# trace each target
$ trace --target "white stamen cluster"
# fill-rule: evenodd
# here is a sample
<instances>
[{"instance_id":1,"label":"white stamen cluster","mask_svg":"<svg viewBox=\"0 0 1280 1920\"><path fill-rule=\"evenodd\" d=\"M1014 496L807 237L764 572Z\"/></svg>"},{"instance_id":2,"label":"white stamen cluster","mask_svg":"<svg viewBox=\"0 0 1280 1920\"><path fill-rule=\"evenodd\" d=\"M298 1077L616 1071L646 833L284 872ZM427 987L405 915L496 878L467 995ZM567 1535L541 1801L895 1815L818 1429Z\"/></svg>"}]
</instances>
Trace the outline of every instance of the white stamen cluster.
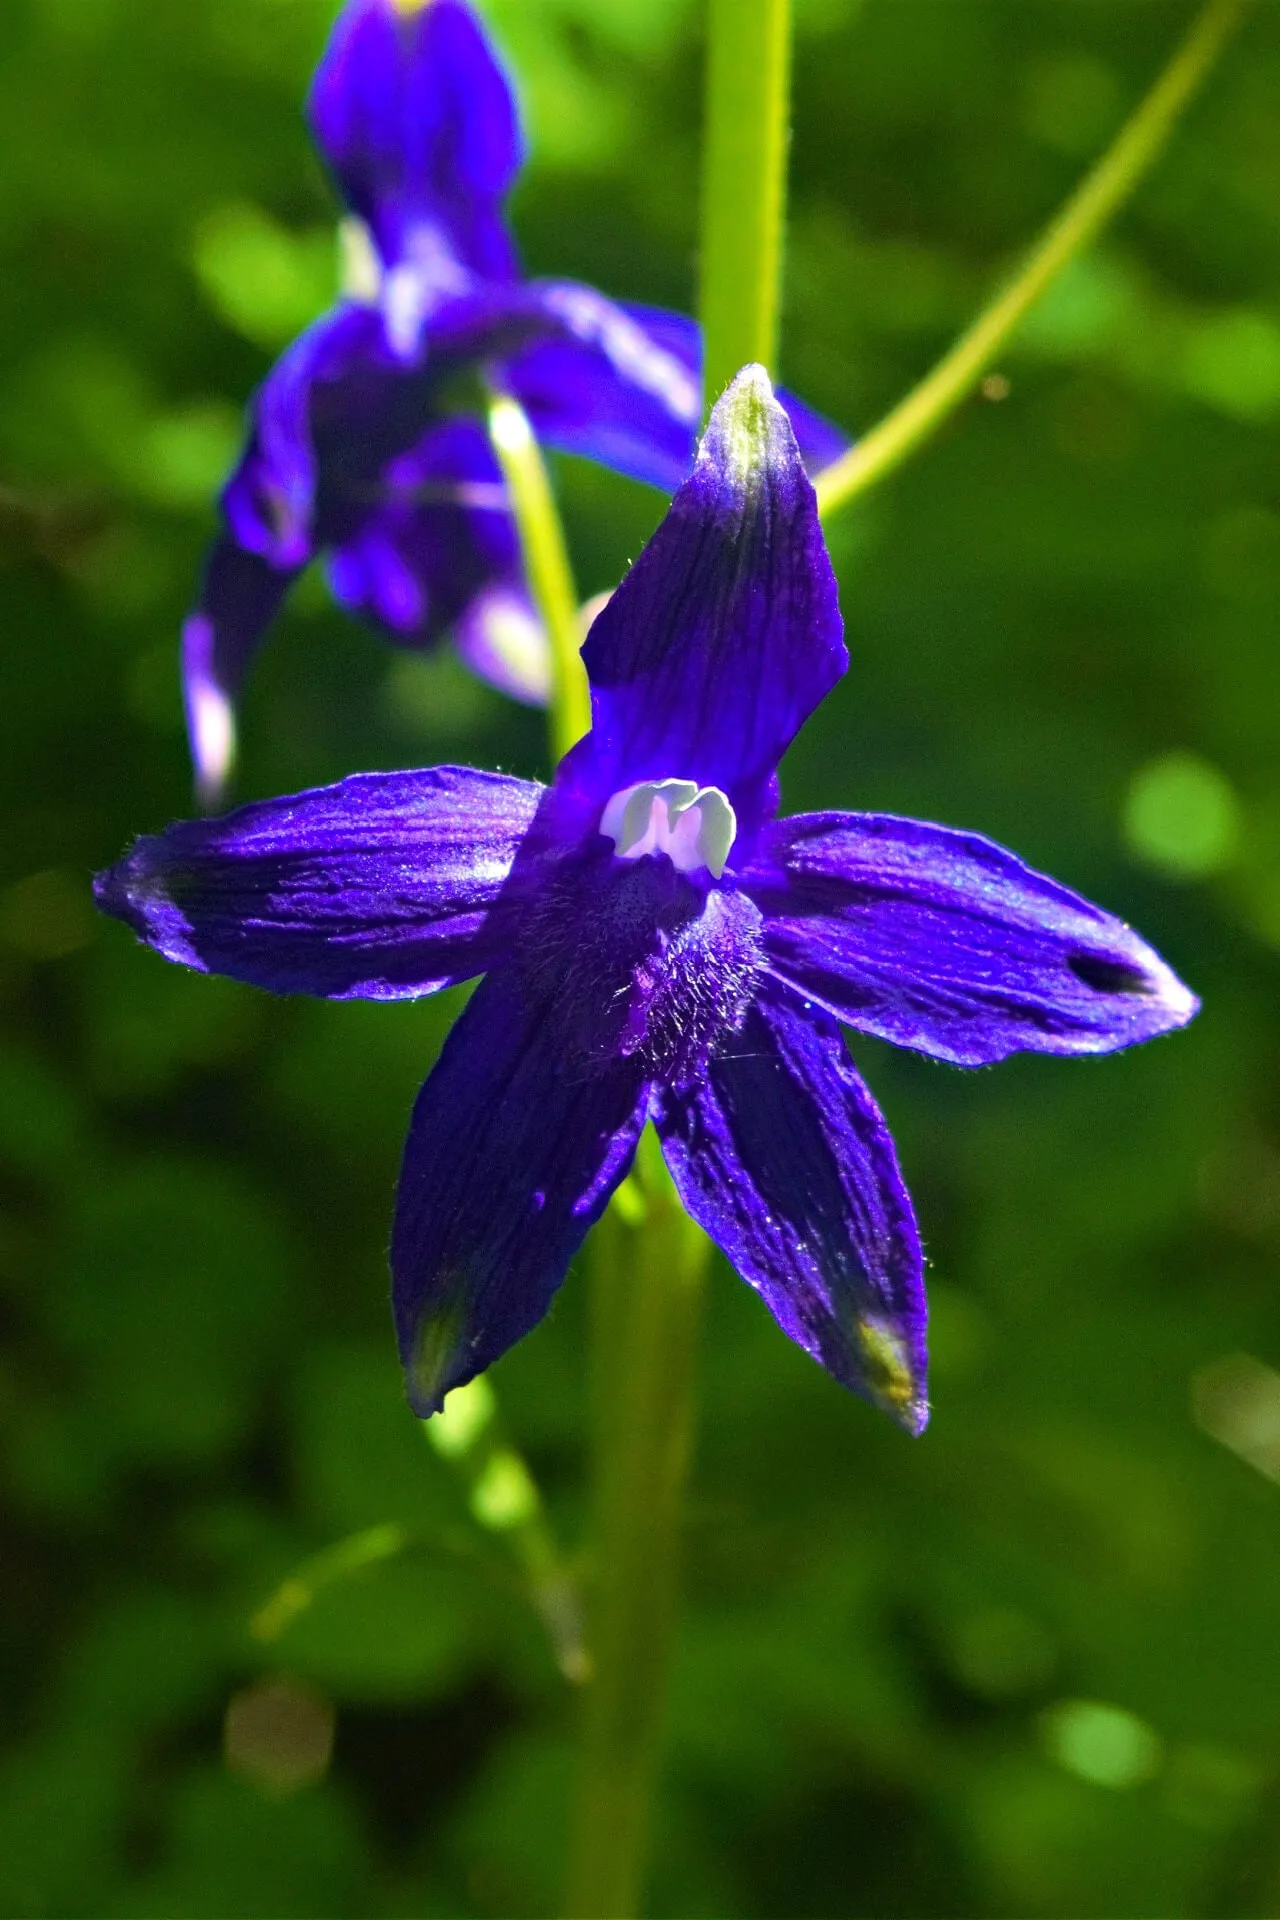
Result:
<instances>
[{"instance_id":1,"label":"white stamen cluster","mask_svg":"<svg viewBox=\"0 0 1280 1920\"><path fill-rule=\"evenodd\" d=\"M716 787L698 787L694 781L671 778L637 784L614 795L604 809L599 830L614 841L618 856L633 860L654 852L665 853L680 872L694 872L705 868L716 880L721 877L736 835L736 814L724 793Z\"/></svg>"}]
</instances>

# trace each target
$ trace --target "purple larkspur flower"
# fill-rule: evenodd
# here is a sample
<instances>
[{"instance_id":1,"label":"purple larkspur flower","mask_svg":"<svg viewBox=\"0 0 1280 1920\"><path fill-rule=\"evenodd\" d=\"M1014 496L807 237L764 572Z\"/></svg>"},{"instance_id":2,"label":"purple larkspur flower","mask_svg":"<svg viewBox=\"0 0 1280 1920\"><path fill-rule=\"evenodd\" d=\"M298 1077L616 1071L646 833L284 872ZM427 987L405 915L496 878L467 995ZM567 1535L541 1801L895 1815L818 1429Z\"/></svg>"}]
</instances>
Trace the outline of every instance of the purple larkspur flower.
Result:
<instances>
[{"instance_id":1,"label":"purple larkspur flower","mask_svg":"<svg viewBox=\"0 0 1280 1920\"><path fill-rule=\"evenodd\" d=\"M696 323L673 312L613 302L586 284L523 278L503 209L523 156L512 91L465 0L434 0L411 11L390 0L347 0L316 74L308 104L311 129L364 240L364 282L288 347L252 400L247 446L221 497L224 528L208 556L198 603L183 628L183 677L196 780L206 799L217 799L234 753L234 703L255 650L299 571L323 552L335 597L400 646L431 647L449 632L471 668L519 699L546 700L547 645L526 591L514 522L482 417L485 387L518 399L541 440L671 491L689 471L701 409L701 347ZM796 401L786 401L809 460L818 466L842 451L846 438Z\"/></svg>"},{"instance_id":2,"label":"purple larkspur flower","mask_svg":"<svg viewBox=\"0 0 1280 1920\"><path fill-rule=\"evenodd\" d=\"M412 1405L425 1416L543 1317L579 1244L629 1167L644 1122L653 1120L681 1199L793 1339L837 1377L918 1431L927 1416L925 1310L919 1237L886 1124L846 1052L839 1022L962 1066L982 1066L1021 1049L1066 1054L1109 1052L1186 1023L1198 1002L1132 929L979 836L889 816L831 811L778 819L777 765L795 733L847 668L835 582L796 441L761 369L745 369L716 407L693 470L650 543L592 627L583 651L592 689L592 730L563 760L550 787L459 767L366 776L144 837L98 884L98 901L169 959L271 988L336 997L408 997L484 974L418 1097L404 1154L391 1251L395 1312Z\"/></svg>"}]
</instances>

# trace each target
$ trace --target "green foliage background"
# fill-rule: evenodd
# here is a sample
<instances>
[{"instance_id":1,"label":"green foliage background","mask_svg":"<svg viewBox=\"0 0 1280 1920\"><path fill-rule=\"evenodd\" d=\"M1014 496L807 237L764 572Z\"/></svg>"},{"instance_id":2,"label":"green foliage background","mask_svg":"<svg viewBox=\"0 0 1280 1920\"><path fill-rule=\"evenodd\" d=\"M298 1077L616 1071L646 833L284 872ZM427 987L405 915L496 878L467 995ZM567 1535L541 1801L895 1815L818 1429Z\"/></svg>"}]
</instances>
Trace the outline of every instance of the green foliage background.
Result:
<instances>
[{"instance_id":1,"label":"green foliage background","mask_svg":"<svg viewBox=\"0 0 1280 1920\"><path fill-rule=\"evenodd\" d=\"M1205 998L1189 1033L1105 1062L1022 1061L967 1075L854 1042L897 1133L932 1260L935 1417L918 1443L839 1391L786 1342L722 1264L712 1276L687 1582L652 1886L665 1915L1270 1915L1280 1900L1280 1380L1219 1364L1237 1352L1280 1367L1280 1107L1276 995L1280 933L1280 6L1262 4L1121 226L1053 292L1005 363L1008 397L976 403L913 466L831 529L855 665L787 764L787 804L882 807L982 829L1136 922ZM401 1400L385 1300L384 1246L403 1123L455 1006L296 1005L171 970L90 913L87 878L131 836L190 809L174 645L246 394L334 282L333 202L301 127L298 104L333 11L327 0L5 0L0 32L0 771L6 822L0 913L0 1913L19 1915L530 1915L555 1910L574 1707L535 1617ZM809 0L800 7L783 373L810 400L856 431L926 368L1118 124L1190 17L1181 0ZM486 0L526 101L534 151L514 213L530 266L688 308L693 296L701 48L695 0ZM541 727L440 660L399 659L341 617L309 579L262 659L245 708L244 794L447 757L544 772ZM562 1540L582 1537L585 1286L574 1276L551 1320L495 1370L504 1421L536 1472ZM228 1698L282 1671L337 1707L327 1777L275 1793L222 1761ZM659 496L567 462L557 468L584 593L611 585L661 513ZM388 1522L420 1530L415 1549L328 1589L271 1645L248 1622L282 1577L351 1531Z\"/></svg>"}]
</instances>

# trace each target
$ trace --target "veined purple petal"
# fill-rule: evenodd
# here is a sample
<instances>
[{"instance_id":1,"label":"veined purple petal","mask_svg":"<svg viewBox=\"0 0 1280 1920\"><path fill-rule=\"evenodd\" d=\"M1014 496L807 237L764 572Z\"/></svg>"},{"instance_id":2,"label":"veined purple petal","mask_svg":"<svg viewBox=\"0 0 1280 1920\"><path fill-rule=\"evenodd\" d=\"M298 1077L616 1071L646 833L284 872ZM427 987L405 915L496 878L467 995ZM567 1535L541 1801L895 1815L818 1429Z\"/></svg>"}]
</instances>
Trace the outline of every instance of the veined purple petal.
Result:
<instances>
[{"instance_id":1,"label":"veined purple petal","mask_svg":"<svg viewBox=\"0 0 1280 1920\"><path fill-rule=\"evenodd\" d=\"M375 309L346 302L331 310L302 334L276 362L250 404L250 436L240 462L223 491L222 507L231 535L239 545L283 569L300 569L311 559L316 543L315 526L320 475L317 439L317 403L324 418L337 423L339 431L358 425L370 374L388 360L381 321Z\"/></svg>"},{"instance_id":2,"label":"veined purple petal","mask_svg":"<svg viewBox=\"0 0 1280 1920\"><path fill-rule=\"evenodd\" d=\"M569 1073L558 1054L544 1006L513 968L501 968L484 979L452 1031L415 1107L400 1177L391 1251L395 1313L410 1402L422 1417L440 1409L445 1394L491 1364L543 1318L577 1248L629 1166L645 1113L643 1070L636 1060L616 1059L592 1074Z\"/></svg>"},{"instance_id":3,"label":"veined purple petal","mask_svg":"<svg viewBox=\"0 0 1280 1920\"><path fill-rule=\"evenodd\" d=\"M523 588L519 545L502 475L484 428L478 421L456 416L433 425L415 448L389 461L379 480L377 502L330 557L328 571L335 596L352 611L373 620L395 644L420 648L436 644L451 628L472 667L516 697L536 704L546 699L549 671L547 642Z\"/></svg>"},{"instance_id":4,"label":"veined purple petal","mask_svg":"<svg viewBox=\"0 0 1280 1920\"><path fill-rule=\"evenodd\" d=\"M839 1380L918 1433L927 1420L925 1306L919 1236L886 1124L850 1061L834 1023L784 995L759 1001L700 1082L658 1094L656 1123L682 1203L761 1297L784 1331Z\"/></svg>"},{"instance_id":5,"label":"veined purple petal","mask_svg":"<svg viewBox=\"0 0 1280 1920\"><path fill-rule=\"evenodd\" d=\"M1020 1049L1065 1054L1112 1051L1186 1024L1198 1009L1197 1000L1134 930L980 836L890 816L830 813L797 816L769 826L742 881L765 915L765 948L773 971L855 1027L963 1066L986 1065Z\"/></svg>"},{"instance_id":6,"label":"veined purple petal","mask_svg":"<svg viewBox=\"0 0 1280 1920\"><path fill-rule=\"evenodd\" d=\"M505 362L503 384L523 406L539 439L553 447L597 461L631 477L672 491L686 478L692 462L701 413L700 346L697 325L677 315L615 303L588 286L549 281L530 287L541 298L557 336L535 342Z\"/></svg>"},{"instance_id":7,"label":"veined purple petal","mask_svg":"<svg viewBox=\"0 0 1280 1920\"><path fill-rule=\"evenodd\" d=\"M303 992L330 998L400 999L430 992L483 971L506 951L511 867L544 789L511 777L448 766L429 770L353 776L333 786L247 805L217 819L177 823L159 835L144 837L94 884L98 904L170 960L281 992Z\"/></svg>"},{"instance_id":8,"label":"veined purple petal","mask_svg":"<svg viewBox=\"0 0 1280 1920\"><path fill-rule=\"evenodd\" d=\"M587 458L671 492L690 475L702 407L702 345L696 321L668 310L610 301L589 287L559 282L533 283L554 321L567 330L557 338L535 342L506 362L503 382L524 407L540 440L561 450ZM791 420L807 470L815 472L847 448L847 436L781 389L776 398Z\"/></svg>"},{"instance_id":9,"label":"veined purple petal","mask_svg":"<svg viewBox=\"0 0 1280 1920\"><path fill-rule=\"evenodd\" d=\"M369 225L386 267L434 253L439 272L450 262L462 273L495 280L516 272L515 253L500 210L524 156L511 89L473 12L462 0L433 0L410 11L389 0L347 0L315 77L308 104L312 129L350 207Z\"/></svg>"},{"instance_id":10,"label":"veined purple petal","mask_svg":"<svg viewBox=\"0 0 1280 1920\"><path fill-rule=\"evenodd\" d=\"M282 570L223 536L215 541L207 557L199 603L182 628L181 661L185 712L198 792L208 805L216 802L229 772L235 749L234 704L251 658L295 577L293 570Z\"/></svg>"},{"instance_id":11,"label":"veined purple petal","mask_svg":"<svg viewBox=\"0 0 1280 1920\"><path fill-rule=\"evenodd\" d=\"M715 407L693 473L679 490L664 521L592 626L582 653L592 687L593 731L565 761L560 778L566 792L600 802L638 782L674 777L720 788L749 829L770 806L776 767L797 729L847 667L835 581L793 433L762 369L745 369Z\"/></svg>"}]
</instances>

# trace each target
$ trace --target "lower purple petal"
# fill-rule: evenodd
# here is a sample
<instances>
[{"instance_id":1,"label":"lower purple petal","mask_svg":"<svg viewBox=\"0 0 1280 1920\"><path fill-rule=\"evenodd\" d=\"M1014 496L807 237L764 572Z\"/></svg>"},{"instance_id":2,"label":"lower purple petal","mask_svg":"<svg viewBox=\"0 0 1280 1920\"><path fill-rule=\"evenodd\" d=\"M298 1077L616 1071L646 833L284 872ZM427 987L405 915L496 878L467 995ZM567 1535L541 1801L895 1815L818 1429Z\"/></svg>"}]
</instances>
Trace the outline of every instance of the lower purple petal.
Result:
<instances>
[{"instance_id":1,"label":"lower purple petal","mask_svg":"<svg viewBox=\"0 0 1280 1920\"><path fill-rule=\"evenodd\" d=\"M348 609L373 621L395 645L429 648L453 628L461 652L473 669L508 693L533 704L545 703L549 676L547 642L523 588L519 546L502 475L482 424L455 416L436 423L410 451L391 460L377 482L376 499L348 539L331 554L327 571L335 595Z\"/></svg>"},{"instance_id":2,"label":"lower purple petal","mask_svg":"<svg viewBox=\"0 0 1280 1920\"><path fill-rule=\"evenodd\" d=\"M986 1065L1019 1050L1065 1054L1111 1052L1188 1023L1199 1003L1165 963L1131 928L978 835L889 816L829 813L793 817L770 826L741 881L765 914L765 948L774 971L853 1026L962 1066Z\"/></svg>"},{"instance_id":3,"label":"lower purple petal","mask_svg":"<svg viewBox=\"0 0 1280 1920\"><path fill-rule=\"evenodd\" d=\"M536 813L543 789L510 777L452 766L420 771L355 776L330 787L244 806L219 819L178 823L162 834L140 838L127 855L94 883L98 904L170 960L281 992L303 992L330 998L405 998L429 992L484 971L506 952L512 864Z\"/></svg>"},{"instance_id":4,"label":"lower purple petal","mask_svg":"<svg viewBox=\"0 0 1280 1920\"><path fill-rule=\"evenodd\" d=\"M915 1221L886 1124L850 1061L835 1024L781 996L759 1001L699 1084L661 1094L657 1123L665 1155L684 1205L761 1297L784 1331L839 1380L918 1433L927 1421L925 1321L921 1252Z\"/></svg>"},{"instance_id":5,"label":"lower purple petal","mask_svg":"<svg viewBox=\"0 0 1280 1920\"><path fill-rule=\"evenodd\" d=\"M207 556L199 603L182 628L181 662L184 703L198 792L208 805L217 802L234 757L235 737L234 706L252 656L296 576L293 570L281 570L223 536L216 540Z\"/></svg>"},{"instance_id":6,"label":"lower purple petal","mask_svg":"<svg viewBox=\"0 0 1280 1920\"><path fill-rule=\"evenodd\" d=\"M566 1071L550 1033L544 1007L513 968L503 968L484 980L455 1026L415 1105L399 1183L391 1252L394 1307L410 1402L421 1417L439 1410L447 1391L472 1379L533 1328L546 1312L578 1247L630 1164L646 1110L642 1068L620 1058L591 1075Z\"/></svg>"}]
</instances>

